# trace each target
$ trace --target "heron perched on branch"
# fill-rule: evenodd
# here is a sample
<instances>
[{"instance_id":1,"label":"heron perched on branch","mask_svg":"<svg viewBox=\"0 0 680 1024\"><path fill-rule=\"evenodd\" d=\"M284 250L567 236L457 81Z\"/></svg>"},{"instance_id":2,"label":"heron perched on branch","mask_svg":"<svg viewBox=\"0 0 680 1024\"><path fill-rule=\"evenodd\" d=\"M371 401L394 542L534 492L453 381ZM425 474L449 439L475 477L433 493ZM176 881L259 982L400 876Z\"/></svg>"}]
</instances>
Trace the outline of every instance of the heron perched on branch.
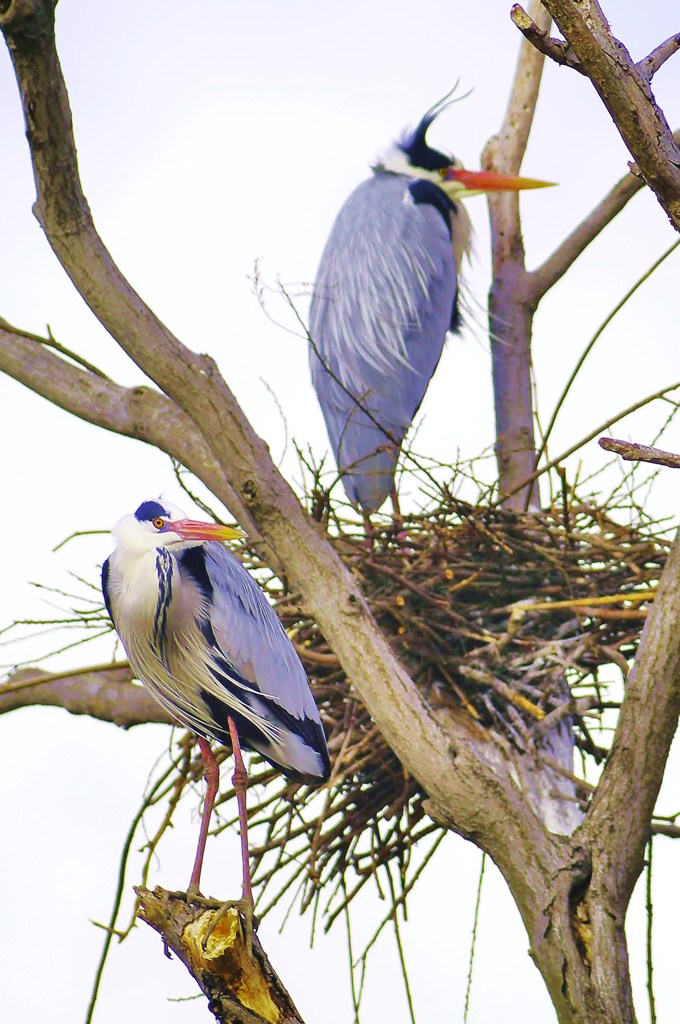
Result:
<instances>
[{"instance_id":1,"label":"heron perched on branch","mask_svg":"<svg viewBox=\"0 0 680 1024\"><path fill-rule=\"evenodd\" d=\"M197 896L209 823L219 781L219 771L209 740L231 745L236 765L233 780L238 802L243 866L243 902L252 906L245 798L247 778L240 747L256 750L287 777L318 786L329 778L329 757L321 721L298 655L263 592L236 557L219 542L243 536L239 531L225 526L188 519L180 509L165 502L147 500L132 514L124 516L112 530L117 545L101 571L106 608L126 650L132 670L176 720L196 734L205 765L208 786L202 816L199 840L188 892Z\"/></svg>"},{"instance_id":2,"label":"heron perched on branch","mask_svg":"<svg viewBox=\"0 0 680 1024\"><path fill-rule=\"evenodd\" d=\"M490 172L465 170L453 157L429 147L426 136L434 119L452 102L447 96L425 114L415 129L406 133L373 166L373 176L357 187L340 210L321 258L310 309L311 373L343 484L350 500L365 512L365 523L391 493L397 517L398 505L394 479L399 450L437 366L448 331L457 331L460 325L458 281L462 262L471 245L471 223L459 200L471 195L497 190L517 190L545 186L547 182Z\"/></svg>"}]
</instances>

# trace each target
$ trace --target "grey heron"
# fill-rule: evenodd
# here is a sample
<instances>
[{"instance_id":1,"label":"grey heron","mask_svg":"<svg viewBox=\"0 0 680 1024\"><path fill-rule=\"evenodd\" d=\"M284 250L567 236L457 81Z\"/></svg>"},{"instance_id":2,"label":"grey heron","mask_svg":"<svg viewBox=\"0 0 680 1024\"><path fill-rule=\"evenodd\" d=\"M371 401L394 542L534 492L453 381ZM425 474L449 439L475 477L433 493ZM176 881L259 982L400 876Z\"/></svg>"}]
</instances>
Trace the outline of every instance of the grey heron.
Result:
<instances>
[{"instance_id":1,"label":"grey heron","mask_svg":"<svg viewBox=\"0 0 680 1024\"><path fill-rule=\"evenodd\" d=\"M320 717L299 657L263 591L235 556L218 542L243 536L239 531L221 525L188 520L180 509L162 500L145 500L134 513L125 516L114 526L115 549L102 567L102 587L107 610L126 651L134 673L173 717L196 734L206 768L207 788L196 855L187 893L198 896L203 857L211 813L219 782L219 771L209 741L232 745L236 767L233 780L238 801L243 869L243 901L252 905L245 797L247 779L240 746L258 751L285 776L318 786L329 778L329 757Z\"/></svg>"},{"instance_id":2,"label":"grey heron","mask_svg":"<svg viewBox=\"0 0 680 1024\"><path fill-rule=\"evenodd\" d=\"M400 448L440 359L447 332L460 329L459 280L461 264L471 242L471 222L459 199L492 190L517 190L544 186L551 183L490 172L466 171L453 157L429 147L425 135L438 114L448 105L446 97L427 112L414 130L406 132L384 153L373 168L373 176L358 186L341 208L324 249L315 282L310 311L310 362L312 378L345 490L351 502L361 508L369 531L370 517L391 493L397 517L398 508L394 479Z\"/></svg>"}]
</instances>

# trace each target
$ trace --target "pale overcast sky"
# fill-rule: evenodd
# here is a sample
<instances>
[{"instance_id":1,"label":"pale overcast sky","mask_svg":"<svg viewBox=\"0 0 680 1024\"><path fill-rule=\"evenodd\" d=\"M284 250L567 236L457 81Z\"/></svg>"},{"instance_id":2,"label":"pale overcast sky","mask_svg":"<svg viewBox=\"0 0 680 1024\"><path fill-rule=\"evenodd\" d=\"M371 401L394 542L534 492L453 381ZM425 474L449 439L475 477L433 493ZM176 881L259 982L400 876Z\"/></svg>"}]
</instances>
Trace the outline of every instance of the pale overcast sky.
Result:
<instances>
[{"instance_id":1,"label":"pale overcast sky","mask_svg":"<svg viewBox=\"0 0 680 1024\"><path fill-rule=\"evenodd\" d=\"M322 453L327 441L308 377L306 349L287 310L275 291L279 280L291 288L305 314L310 284L335 212L380 150L458 81L469 97L440 117L431 140L474 168L487 137L499 128L519 42L504 1L480 0L474 5L372 0L237 3L232 0L101 4L61 0L57 20L59 49L71 97L83 182L97 225L115 259L153 309L189 347L213 354L247 412L293 480L297 473L291 438ZM0 718L0 764L4 781L0 870L3 880L0 1015L11 1024L32 1024L45 1016L44 992L54 1024L82 1021L103 936L90 920L108 920L123 838L150 771L167 746L167 729L149 726L127 733L53 709L30 709ZM50 616L53 603L29 587L29 580L68 588L70 570L94 582L111 545L107 535L80 539L53 555L52 548L74 530L105 529L145 498L163 492L182 503L167 459L140 444L95 431L4 378L0 382L3 472L0 626L24 616ZM70 286L31 212L34 189L13 71L4 48L0 58L0 315L24 330L53 334L125 385L141 380ZM628 155L591 85L576 73L549 65L523 173L559 182L559 188L522 198L528 265L537 265L625 172ZM535 369L544 420L591 334L628 288L673 240L673 232L653 196L641 193L545 301L535 322ZM559 420L552 446L555 455L625 406L680 377L677 252L605 333ZM405 938L418 1022L462 1021L479 851L452 836L413 903ZM477 454L493 443L489 352L482 311L489 280L484 200L470 201L477 245L467 284L476 319L447 349L423 407L418 447L450 461ZM486 875L469 1024L519 1020L541 1024L554 1018L540 978L527 955L528 941L505 886L491 868ZM191 1024L208 1020L204 1002L167 1002L195 991L181 964L166 960L157 937L141 924L122 946L114 946L102 988L97 1024L150 1020ZM352 1020L343 925L308 950L309 919L290 920L281 938L275 917L263 923L263 942L308 1023L347 1024ZM677 942L669 937L680 912L676 884L680 847L661 839L656 846L658 1020L674 1019ZM393 937L386 933L370 960L362 1024L408 1021ZM608 2L614 30L638 59L679 28L673 0L644 5ZM178 889L188 881L197 829L195 799L162 847L151 883ZM236 834L210 841L205 889L226 898L239 890ZM645 1022L643 894L637 892L629 929L640 1020ZM673 128L680 124L680 55L658 73L653 86ZM112 651L112 638L47 663L60 670L106 659ZM650 499L656 515L675 515L677 485L669 473ZM618 430L648 444L667 413L657 410ZM386 909L371 897L356 916L357 947ZM680 769L676 753L663 793L662 812L677 811ZM5 665L49 649L50 639L0 651ZM267 290L267 317L252 288L255 261ZM595 444L579 456L590 470L602 461ZM662 445L680 451L680 429L673 423Z\"/></svg>"}]
</instances>

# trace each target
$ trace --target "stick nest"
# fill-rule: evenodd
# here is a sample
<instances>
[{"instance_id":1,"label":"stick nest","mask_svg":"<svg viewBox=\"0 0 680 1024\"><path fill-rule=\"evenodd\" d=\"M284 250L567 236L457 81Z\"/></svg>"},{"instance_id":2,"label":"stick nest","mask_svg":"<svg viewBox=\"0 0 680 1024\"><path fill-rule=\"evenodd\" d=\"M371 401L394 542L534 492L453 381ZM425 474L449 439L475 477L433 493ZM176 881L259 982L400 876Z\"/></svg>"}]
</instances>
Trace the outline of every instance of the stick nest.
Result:
<instances>
[{"instance_id":1,"label":"stick nest","mask_svg":"<svg viewBox=\"0 0 680 1024\"><path fill-rule=\"evenodd\" d=\"M560 722L572 723L577 748L600 761L606 754L601 716L618 704L608 694L635 655L640 631L670 545L657 524L622 526L604 509L582 503L526 516L449 500L426 517L407 517L400 538L392 524L378 533L370 550L355 526L342 524L332 543L359 581L374 615L431 706L470 716L475 724L519 751L536 750L535 738ZM324 889L328 927L371 877L377 881L382 867L402 900L422 868L409 872L412 850L429 835L431 849L440 841L443 830L426 815L424 794L382 739L312 617L300 607L298 595L282 590L277 579L269 590L309 674L327 733L334 766L331 785L318 792L287 782L266 766L253 767L250 801L252 827L251 848L261 916L287 892L300 894L305 907ZM600 668L614 665L621 670L600 682Z\"/></svg>"}]
</instances>

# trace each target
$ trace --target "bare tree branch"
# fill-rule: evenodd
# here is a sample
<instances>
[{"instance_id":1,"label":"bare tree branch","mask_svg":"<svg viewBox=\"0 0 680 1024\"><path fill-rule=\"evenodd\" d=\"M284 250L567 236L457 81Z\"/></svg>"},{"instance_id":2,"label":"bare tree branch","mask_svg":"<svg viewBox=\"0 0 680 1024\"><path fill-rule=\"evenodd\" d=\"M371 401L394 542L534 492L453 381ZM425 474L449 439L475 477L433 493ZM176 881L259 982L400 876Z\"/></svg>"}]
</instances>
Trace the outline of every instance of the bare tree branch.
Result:
<instances>
[{"instance_id":1,"label":"bare tree branch","mask_svg":"<svg viewBox=\"0 0 680 1024\"><path fill-rule=\"evenodd\" d=\"M527 299L535 309L545 294L566 272L586 248L644 186L644 181L629 172L614 185L598 204L584 219L559 245L543 264L527 274L525 289Z\"/></svg>"},{"instance_id":2,"label":"bare tree branch","mask_svg":"<svg viewBox=\"0 0 680 1024\"><path fill-rule=\"evenodd\" d=\"M483 162L485 167L514 174L519 172L526 149L534 117L544 63L542 56L536 53L534 47L522 44L509 96L508 104L500 131L487 142L484 152ZM513 237L509 240L505 239L501 248L500 239L496 258L500 259L501 254L511 252L517 243L515 238L520 232L518 193L497 193L490 196L494 201L496 225L509 229ZM550 19L541 0L532 0L530 9L540 28L549 27Z\"/></svg>"},{"instance_id":3,"label":"bare tree branch","mask_svg":"<svg viewBox=\"0 0 680 1024\"><path fill-rule=\"evenodd\" d=\"M680 49L680 32L667 39L656 47L649 55L638 62L638 68L649 82L653 76L668 59Z\"/></svg>"},{"instance_id":4,"label":"bare tree branch","mask_svg":"<svg viewBox=\"0 0 680 1024\"><path fill-rule=\"evenodd\" d=\"M580 4L568 0L545 0L545 5L573 51L584 73L589 77L612 118L616 127L634 159L644 180L654 192L676 230L680 230L680 152L665 118L650 89L648 72L643 61L638 66L622 42L614 37L597 0L584 0ZM674 50L669 40L660 46L660 58L666 59Z\"/></svg>"},{"instance_id":5,"label":"bare tree branch","mask_svg":"<svg viewBox=\"0 0 680 1024\"><path fill-rule=\"evenodd\" d=\"M583 448L600 434L631 414L655 401L663 398L680 387L680 380L634 403L618 413L600 425L560 454L532 473L529 479L537 478L551 469L563 463L572 455ZM529 481L520 481L519 487L524 485Z\"/></svg>"},{"instance_id":6,"label":"bare tree branch","mask_svg":"<svg viewBox=\"0 0 680 1024\"><path fill-rule=\"evenodd\" d=\"M538 497L535 482L523 487L517 485L529 478L534 466L535 454L533 404L531 381L531 312L524 300L523 283L525 276L524 250L519 217L519 198L517 194L499 192L488 196L492 242L493 281L489 298L489 328L492 352L496 430L496 452L499 469L499 487L508 507L521 510ZM498 171L518 173L526 148L535 110L543 65L543 56L528 43L522 43L507 110L499 134L488 141L483 156L483 166ZM531 10L541 29L549 27L550 19L538 0L533 0Z\"/></svg>"},{"instance_id":7,"label":"bare tree branch","mask_svg":"<svg viewBox=\"0 0 680 1024\"><path fill-rule=\"evenodd\" d=\"M680 710L680 630L676 627L680 617L680 543L676 540L665 567L653 605L647 617L636 659L627 681L626 698L622 706L612 749L586 819L573 838L593 850L591 891L598 897L591 900L590 911L593 918L593 969L598 983L605 984L605 979L596 975L605 969L607 948L616 950L621 969L627 966L624 925L626 907L644 862L644 850L649 837L651 818L660 788L671 743L676 732ZM630 789L634 779L634 800Z\"/></svg>"},{"instance_id":8,"label":"bare tree branch","mask_svg":"<svg viewBox=\"0 0 680 1024\"><path fill-rule=\"evenodd\" d=\"M14 327L0 316L0 329L25 339L34 341L57 351L69 361L75 363L96 376L108 379L102 371L76 353L57 342L48 326L48 337L44 338L27 331Z\"/></svg>"},{"instance_id":9,"label":"bare tree branch","mask_svg":"<svg viewBox=\"0 0 680 1024\"><path fill-rule=\"evenodd\" d=\"M656 821L652 823L651 833L658 834L670 838L680 838L680 827L674 824Z\"/></svg>"},{"instance_id":10,"label":"bare tree branch","mask_svg":"<svg viewBox=\"0 0 680 1024\"><path fill-rule=\"evenodd\" d=\"M568 43L550 36L547 29L541 28L523 9L520 5L516 4L512 8L510 14L511 19L530 44L544 55L560 65L567 66L580 73L585 74Z\"/></svg>"},{"instance_id":11,"label":"bare tree branch","mask_svg":"<svg viewBox=\"0 0 680 1024\"><path fill-rule=\"evenodd\" d=\"M233 489L195 424L178 406L164 395L146 386L131 388L122 387L92 368L85 369L54 353L51 339L44 339L20 330L0 319L0 370L56 405L86 421L116 433L148 443L178 460L220 498L247 531L253 543L262 540L243 498Z\"/></svg>"},{"instance_id":12,"label":"bare tree branch","mask_svg":"<svg viewBox=\"0 0 680 1024\"><path fill-rule=\"evenodd\" d=\"M670 468L680 468L680 455L637 443L606 437L599 438L598 444L605 450L613 452L621 456L625 461L642 461Z\"/></svg>"},{"instance_id":13,"label":"bare tree branch","mask_svg":"<svg viewBox=\"0 0 680 1024\"><path fill-rule=\"evenodd\" d=\"M639 175L637 166L632 164L628 173L620 179L587 216L560 244L547 260L533 271L528 273L525 283L527 299L535 309L545 294L564 274L587 247L618 214L635 194L642 190L645 183ZM674 141L680 142L680 131L673 132Z\"/></svg>"},{"instance_id":14,"label":"bare tree branch","mask_svg":"<svg viewBox=\"0 0 680 1024\"><path fill-rule=\"evenodd\" d=\"M81 670L55 674L36 669L21 669L12 674L5 683L0 684L0 715L22 707L40 705L60 707L75 715L85 715L126 728L151 722L177 724L141 684L134 684L129 667L125 662L91 667Z\"/></svg>"}]
</instances>

